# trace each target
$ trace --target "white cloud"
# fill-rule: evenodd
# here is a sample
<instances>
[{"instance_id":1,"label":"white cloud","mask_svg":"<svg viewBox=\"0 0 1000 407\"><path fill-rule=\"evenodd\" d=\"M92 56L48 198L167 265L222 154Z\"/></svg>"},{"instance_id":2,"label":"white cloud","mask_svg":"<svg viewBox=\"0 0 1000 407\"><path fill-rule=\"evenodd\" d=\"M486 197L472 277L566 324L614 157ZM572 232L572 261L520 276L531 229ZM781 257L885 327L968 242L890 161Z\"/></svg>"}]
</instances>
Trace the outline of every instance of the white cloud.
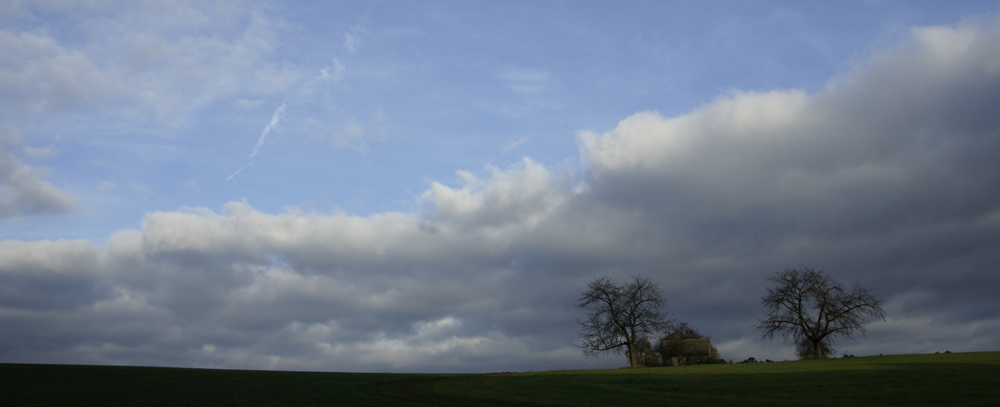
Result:
<instances>
[{"instance_id":1,"label":"white cloud","mask_svg":"<svg viewBox=\"0 0 1000 407\"><path fill-rule=\"evenodd\" d=\"M532 223L556 206L564 198L563 193L555 189L555 181L551 173L541 165L526 157L520 164L505 172L495 167L487 167L491 174L491 178L487 180L480 180L468 172L462 171L458 173L463 185L457 190L436 182L423 195L423 199L432 203L437 217L445 221L455 221L460 224L501 226L505 224L513 224L520 225L524 222Z\"/></svg>"},{"instance_id":2,"label":"white cloud","mask_svg":"<svg viewBox=\"0 0 1000 407\"><path fill-rule=\"evenodd\" d=\"M648 202L657 202L658 209L727 217L750 216L749 211L768 210L753 221L768 221L811 228L810 233L912 221L905 217L944 218L969 215L966 210L984 211L994 192L988 185L994 176L967 178L964 173L996 174L996 168L981 152L997 148L998 141L991 135L999 121L983 109L998 98L993 91L999 81L990 68L998 58L996 29L987 29L973 39L956 33L970 28L924 30L909 48L881 57L816 94L810 96L798 91L775 91L763 93L732 93L688 115L668 119L647 111L623 120L615 130L604 134L582 133L583 155L595 189L611 191L643 183L655 188L643 194ZM941 56L939 42L956 43L950 49L964 49L968 52ZM853 217L854 222L843 222L844 217Z\"/></svg>"},{"instance_id":3,"label":"white cloud","mask_svg":"<svg viewBox=\"0 0 1000 407\"><path fill-rule=\"evenodd\" d=\"M509 89L520 93L533 93L544 89L549 79L550 74L544 71L535 69L519 67L512 67L504 71L499 77L506 82Z\"/></svg>"},{"instance_id":4,"label":"white cloud","mask_svg":"<svg viewBox=\"0 0 1000 407\"><path fill-rule=\"evenodd\" d=\"M20 153L24 156L28 158L44 158L51 157L57 154L58 151L55 145L50 145L43 147L23 146Z\"/></svg>"},{"instance_id":5,"label":"white cloud","mask_svg":"<svg viewBox=\"0 0 1000 407\"><path fill-rule=\"evenodd\" d=\"M0 29L0 59L7 61L0 69L0 106L13 117L24 118L47 112L84 111L102 115L107 122L137 126L152 124L172 126L183 125L194 111L222 99L283 92L302 77L297 68L286 65L261 64L261 59L275 48L277 41L272 31L273 25L265 16L251 12L239 2L209 6L196 2L163 4L124 2L83 4L25 4L22 9L49 14L72 16L75 23L66 33L46 28L23 33Z\"/></svg>"},{"instance_id":6,"label":"white cloud","mask_svg":"<svg viewBox=\"0 0 1000 407\"><path fill-rule=\"evenodd\" d=\"M0 68L0 87L3 91L0 102L7 114L15 116L34 115L40 112L85 107L89 101L98 100L117 90L116 83L100 72L91 58L79 51L69 50L61 46L51 37L30 33L16 33L0 29L0 60L6 61Z\"/></svg>"},{"instance_id":7,"label":"white cloud","mask_svg":"<svg viewBox=\"0 0 1000 407\"><path fill-rule=\"evenodd\" d=\"M522 137L517 140L509 144L502 149L502 154L506 154L521 146L525 144L530 140L526 137Z\"/></svg>"},{"instance_id":8,"label":"white cloud","mask_svg":"<svg viewBox=\"0 0 1000 407\"><path fill-rule=\"evenodd\" d=\"M362 152L368 151L370 142L384 141L388 136L386 130L386 119L383 111L379 109L370 115L368 119L363 121L352 117L345 117L341 120L332 120L328 117L321 119L309 117L300 120L299 128L304 133L309 135L315 140L327 142L338 148L347 148Z\"/></svg>"},{"instance_id":9,"label":"white cloud","mask_svg":"<svg viewBox=\"0 0 1000 407\"><path fill-rule=\"evenodd\" d=\"M351 33L345 33L345 37L344 44L345 48L347 49L349 53L354 53L359 45L360 41L359 38Z\"/></svg>"},{"instance_id":10,"label":"white cloud","mask_svg":"<svg viewBox=\"0 0 1000 407\"><path fill-rule=\"evenodd\" d=\"M103 192L108 192L113 190L117 188L118 186L117 184L109 181L103 181L98 184L97 189L98 191Z\"/></svg>"},{"instance_id":11,"label":"white cloud","mask_svg":"<svg viewBox=\"0 0 1000 407\"><path fill-rule=\"evenodd\" d=\"M237 98L236 105L241 108L246 109L259 107L263 104L263 100L257 99L253 99Z\"/></svg>"}]
</instances>

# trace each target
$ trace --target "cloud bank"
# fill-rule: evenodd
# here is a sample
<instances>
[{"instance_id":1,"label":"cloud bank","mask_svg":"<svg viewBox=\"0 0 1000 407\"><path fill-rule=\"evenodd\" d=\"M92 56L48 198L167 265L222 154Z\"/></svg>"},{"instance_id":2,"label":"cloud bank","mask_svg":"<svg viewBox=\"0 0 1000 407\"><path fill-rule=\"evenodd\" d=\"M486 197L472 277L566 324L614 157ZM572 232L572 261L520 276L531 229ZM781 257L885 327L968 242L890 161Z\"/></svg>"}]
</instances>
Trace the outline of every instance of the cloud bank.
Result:
<instances>
[{"instance_id":1,"label":"cloud bank","mask_svg":"<svg viewBox=\"0 0 1000 407\"><path fill-rule=\"evenodd\" d=\"M712 336L724 358L792 358L791 346L761 341L753 326L768 273L801 264L824 269L845 283L860 282L886 301L887 321L872 323L866 340L840 344L840 349L854 354L989 350L1000 349L1000 305L993 292L1000 283L1000 162L994 158L1000 144L1000 21L915 29L908 42L876 56L814 94L791 90L732 92L677 118L641 111L606 132L580 132L581 170L553 170L528 158L509 168L488 167L483 176L461 170L457 187L434 181L420 197L424 212L359 216L300 212L262 213L245 202L229 202L221 212L198 208L148 213L140 229L118 231L103 244L87 241L0 241L0 361L359 371L493 371L618 366L622 358L584 359L577 348L574 301L589 279L602 275L644 274L660 284L673 315Z\"/></svg>"}]
</instances>

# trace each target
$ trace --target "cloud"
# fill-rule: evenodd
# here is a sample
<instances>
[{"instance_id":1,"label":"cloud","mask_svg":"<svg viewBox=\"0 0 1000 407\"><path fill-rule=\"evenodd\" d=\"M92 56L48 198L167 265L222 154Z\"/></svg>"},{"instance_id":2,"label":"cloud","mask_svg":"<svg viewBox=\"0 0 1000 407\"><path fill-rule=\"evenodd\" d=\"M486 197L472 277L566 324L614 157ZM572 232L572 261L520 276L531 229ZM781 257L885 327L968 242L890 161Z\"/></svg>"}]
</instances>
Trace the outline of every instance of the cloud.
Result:
<instances>
[{"instance_id":1,"label":"cloud","mask_svg":"<svg viewBox=\"0 0 1000 407\"><path fill-rule=\"evenodd\" d=\"M9 129L0 127L0 218L6 218L51 213L63 213L71 211L77 208L77 198L71 194L43 180L44 172L25 164L9 151L18 151L30 157L45 155L47 148L33 148L29 146L22 146L20 136L15 132Z\"/></svg>"},{"instance_id":2,"label":"cloud","mask_svg":"<svg viewBox=\"0 0 1000 407\"><path fill-rule=\"evenodd\" d=\"M47 339L69 348L87 352L94 335L117 346L126 354L137 346L167 349L158 364L211 344L217 357L233 357L220 364L262 367L257 360L241 361L234 355L247 354L258 357L279 351L287 357L275 367L320 369L332 362L352 371L375 367L400 370L455 369L470 355L501 363L505 355L494 346L526 346L490 323L475 317L486 308L516 309L516 305L497 303L477 282L494 282L493 288L511 285L510 277L482 275L472 279L460 260L477 254L458 254L453 235L444 230L429 234L412 215L387 214L366 218L301 214L265 215L241 203L230 203L224 216L203 210L149 214L141 231L116 233L103 250L85 241L32 242L0 242L0 276L6 289L23 295L6 297L2 307L22 310L15 322L20 334L36 328L52 329ZM64 304L29 294L53 290L55 282L65 287L67 298ZM19 336L7 334L0 349L14 349ZM96 319L83 331L79 323L61 325L65 320ZM321 366L300 357L308 352L323 358ZM46 310L63 305L70 314L51 314ZM133 331L126 339L117 327L122 318L126 319L123 331ZM183 335L163 335L182 323ZM78 292L70 287L93 286L95 291ZM23 357L4 352L3 360ZM149 272L160 276L153 281L145 277ZM146 325L137 321L151 317Z\"/></svg>"},{"instance_id":3,"label":"cloud","mask_svg":"<svg viewBox=\"0 0 1000 407\"><path fill-rule=\"evenodd\" d=\"M762 341L752 328L769 272L802 265L823 268L844 283L859 282L886 300L887 321L871 323L867 339L842 343L838 349L853 354L994 350L1000 346L1000 302L995 301L1000 256L1000 166L993 156L1000 150L1000 120L991 107L1000 105L1000 22L917 29L907 44L880 55L819 91L730 92L687 114L669 118L651 111L631 115L609 131L580 133L580 172L553 170L527 157L510 167L458 172L456 186L433 181L419 197L422 213L387 212L364 216L302 212L263 213L245 202L229 202L219 213L202 207L148 213L139 230L118 231L103 246L87 241L0 241L0 360L7 362L109 363L349 371L490 371L620 366L621 358L585 359L573 345L580 311L572 306L588 280L601 275L645 274L662 286L671 314L710 335L725 358L792 358L791 346Z\"/></svg>"},{"instance_id":4,"label":"cloud","mask_svg":"<svg viewBox=\"0 0 1000 407\"><path fill-rule=\"evenodd\" d=\"M211 7L195 2L184 2L167 5L126 2L64 4L48 3L25 3L19 6L22 26L29 27L37 20L31 15L72 16L73 25L60 30L48 27L20 32L0 29L0 59L6 61L0 69L0 104L9 117L22 120L51 112L84 112L101 117L106 128L184 125L194 112L222 99L272 94L283 91L301 75L296 66L261 63L262 58L274 49L278 41L273 31L273 23L264 16L250 11L239 1Z\"/></svg>"},{"instance_id":5,"label":"cloud","mask_svg":"<svg viewBox=\"0 0 1000 407\"><path fill-rule=\"evenodd\" d=\"M506 82L509 89L520 93L533 93L542 90L549 79L549 73L541 70L519 67L512 67L504 71L499 77Z\"/></svg>"},{"instance_id":6,"label":"cloud","mask_svg":"<svg viewBox=\"0 0 1000 407\"><path fill-rule=\"evenodd\" d=\"M967 34L976 28L965 25L951 31L938 28L917 30L909 48L884 56L812 96L795 90L760 93L734 92L690 114L668 119L647 111L623 120L615 130L601 135L586 132L580 136L591 185L595 191L607 192L607 199L619 199L660 212L723 223L751 221L776 230L793 230L820 236L843 236L982 217L996 209L997 191L992 187L1000 168L984 153L999 146L995 135L1000 119L987 113L985 107L996 101L998 82L992 65L1000 55L994 48L998 34L992 28L978 35ZM951 44L947 55L941 55L941 41ZM955 56L951 49L966 50ZM638 189L638 183L654 188Z\"/></svg>"},{"instance_id":7,"label":"cloud","mask_svg":"<svg viewBox=\"0 0 1000 407\"><path fill-rule=\"evenodd\" d=\"M16 33L0 29L0 59L6 61L0 69L0 89L4 90L0 99L0 105L9 114L17 116L34 115L44 111L55 111L73 108L85 107L88 101L104 97L107 93L115 90L116 85L100 72L92 59L81 52L67 49L59 45L54 38L31 33Z\"/></svg>"},{"instance_id":8,"label":"cloud","mask_svg":"<svg viewBox=\"0 0 1000 407\"><path fill-rule=\"evenodd\" d=\"M517 140L509 144L502 149L502 154L506 154L510 152L524 144L525 144L530 140L526 137L522 137Z\"/></svg>"},{"instance_id":9,"label":"cloud","mask_svg":"<svg viewBox=\"0 0 1000 407\"><path fill-rule=\"evenodd\" d=\"M362 153L369 149L369 142L386 140L387 136L386 129L386 120L383 111L379 109L372 113L367 121L362 122L352 117L345 118L344 123L330 123L310 117L301 120L299 129L304 133L309 134L313 139L327 142L338 148L350 148Z\"/></svg>"},{"instance_id":10,"label":"cloud","mask_svg":"<svg viewBox=\"0 0 1000 407\"><path fill-rule=\"evenodd\" d=\"M286 103L282 103L272 114L269 123L265 126L260 135L257 142L253 147L249 157L249 162L242 166L231 175L227 177L227 181L230 180L240 173L249 166L253 164L254 160L260 149L264 144L268 135L279 123L286 110Z\"/></svg>"},{"instance_id":11,"label":"cloud","mask_svg":"<svg viewBox=\"0 0 1000 407\"><path fill-rule=\"evenodd\" d=\"M344 44L345 48L347 49L349 53L355 53L358 46L359 46L360 40L357 36L350 33L345 33L345 37Z\"/></svg>"},{"instance_id":12,"label":"cloud","mask_svg":"<svg viewBox=\"0 0 1000 407\"><path fill-rule=\"evenodd\" d=\"M434 209L434 218L442 221L465 225L487 225L500 226L508 224L521 225L544 216L547 212L558 206L560 201L564 199L564 193L554 188L555 177L546 168L526 157L521 163L507 171L503 171L495 167L486 167L491 174L491 179L481 180L466 171L457 172L463 187L455 189L436 182L421 196L424 200L431 203Z\"/></svg>"},{"instance_id":13,"label":"cloud","mask_svg":"<svg viewBox=\"0 0 1000 407\"><path fill-rule=\"evenodd\" d=\"M22 147L21 154L22 155L28 158L44 158L51 157L57 154L57 147L54 145L50 145L43 147L38 147L26 146Z\"/></svg>"},{"instance_id":14,"label":"cloud","mask_svg":"<svg viewBox=\"0 0 1000 407\"><path fill-rule=\"evenodd\" d=\"M997 225L1000 166L988 156L1000 147L1000 119L985 108L1000 101L1000 80L997 23L982 26L971 23L952 28L940 27L916 29L911 41L892 53L883 54L813 95L794 90L755 93L733 92L689 114L669 119L647 111L624 119L614 130L600 134L585 131L580 137L588 184L595 199L612 206L629 208L648 224L636 228L669 238L661 245L681 248L671 259L672 266L721 274L733 281L756 287L763 273L801 264L823 267L847 281L856 280L875 286L888 299L933 286L938 294L920 306L931 309L947 298L952 318L990 302L979 286L997 283L988 271L996 257L989 249L1000 237Z\"/></svg>"},{"instance_id":15,"label":"cloud","mask_svg":"<svg viewBox=\"0 0 1000 407\"><path fill-rule=\"evenodd\" d=\"M117 188L118 186L117 184L109 181L101 181L96 188L96 189L101 192L109 192Z\"/></svg>"},{"instance_id":16,"label":"cloud","mask_svg":"<svg viewBox=\"0 0 1000 407\"><path fill-rule=\"evenodd\" d=\"M345 70L344 66L338 59L334 58L332 68L328 67L320 69L317 75L301 83L296 91L288 96L273 112L268 123L262 131L249 156L249 161L226 178L228 182L254 163L254 159L264 145L270 132L275 129L280 122L287 114L286 112L290 105L298 105L306 103L314 103L316 99L327 94L326 89L331 82L339 81L342 77ZM348 123L341 132L336 133L331 137L336 145L341 147L351 145L361 150L365 147L363 140L365 133L364 129L353 123ZM319 121L306 117L305 122L306 131L315 134ZM381 111L374 118L382 119Z\"/></svg>"}]
</instances>

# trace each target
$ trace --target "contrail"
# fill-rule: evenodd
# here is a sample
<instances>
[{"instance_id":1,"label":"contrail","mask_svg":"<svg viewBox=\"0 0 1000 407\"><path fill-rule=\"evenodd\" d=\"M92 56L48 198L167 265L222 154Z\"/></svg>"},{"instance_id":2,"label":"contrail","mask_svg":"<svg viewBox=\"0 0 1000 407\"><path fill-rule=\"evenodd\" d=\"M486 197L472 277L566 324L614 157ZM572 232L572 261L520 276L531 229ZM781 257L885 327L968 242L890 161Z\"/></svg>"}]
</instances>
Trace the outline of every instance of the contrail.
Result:
<instances>
[{"instance_id":1,"label":"contrail","mask_svg":"<svg viewBox=\"0 0 1000 407\"><path fill-rule=\"evenodd\" d=\"M248 167L253 164L255 157L264 143L266 138L270 132L279 122L286 109L286 103L282 103L273 114L269 124L265 127L260 136L249 157L250 161L227 178L227 182Z\"/></svg>"},{"instance_id":2,"label":"contrail","mask_svg":"<svg viewBox=\"0 0 1000 407\"><path fill-rule=\"evenodd\" d=\"M231 181L230 180L241 172L248 167L253 164L253 163L252 159L251 161L241 167L235 172L231 175L227 177L227 181Z\"/></svg>"},{"instance_id":3,"label":"contrail","mask_svg":"<svg viewBox=\"0 0 1000 407\"><path fill-rule=\"evenodd\" d=\"M241 167L227 178L227 182L231 180L245 169L254 163L254 159L264 144L267 137L271 131L280 121L285 114L286 109L290 102L294 103L309 99L318 87L330 81L339 81L345 69L338 59L334 58L333 72L331 73L329 68L320 69L320 74L302 84L292 97L286 98L273 114L269 123L263 130L249 157L249 162Z\"/></svg>"},{"instance_id":4,"label":"contrail","mask_svg":"<svg viewBox=\"0 0 1000 407\"><path fill-rule=\"evenodd\" d=\"M264 143L267 136L272 129L277 125L280 120L282 115L284 115L286 107L286 103L282 103L276 110L273 114L269 124L264 129L257 143L254 147L252 152L249 157L252 160L256 155Z\"/></svg>"}]
</instances>

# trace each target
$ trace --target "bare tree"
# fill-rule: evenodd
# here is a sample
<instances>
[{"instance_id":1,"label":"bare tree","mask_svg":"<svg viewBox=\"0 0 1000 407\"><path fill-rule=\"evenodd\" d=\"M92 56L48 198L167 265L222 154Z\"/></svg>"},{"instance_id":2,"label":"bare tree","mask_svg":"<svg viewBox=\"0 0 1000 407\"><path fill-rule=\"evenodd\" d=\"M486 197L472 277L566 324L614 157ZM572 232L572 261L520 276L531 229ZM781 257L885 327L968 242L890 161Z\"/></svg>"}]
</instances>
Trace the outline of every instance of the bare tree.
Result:
<instances>
[{"instance_id":1,"label":"bare tree","mask_svg":"<svg viewBox=\"0 0 1000 407\"><path fill-rule=\"evenodd\" d=\"M780 332L783 337L794 339L799 358L823 358L835 352L831 345L841 338L849 338L858 333L865 334L864 324L873 318L884 319L884 312L881 307L882 302L873 296L870 291L857 285L849 293L843 285L835 281L826 273L809 268L802 269L788 269L774 274L768 279L777 285L767 288L767 295L761 299L767 315L758 319L757 329L763 330L763 338L773 339L774 334Z\"/></svg>"},{"instance_id":2,"label":"bare tree","mask_svg":"<svg viewBox=\"0 0 1000 407\"><path fill-rule=\"evenodd\" d=\"M645 277L633 276L634 281L625 285L619 285L611 277L603 276L590 282L578 301L577 306L587 311L587 319L579 322L582 345L579 345L587 356L595 356L604 352L625 353L631 367L640 366L640 344L668 325L667 315L659 311L665 302L661 297L661 291L653 281Z\"/></svg>"}]
</instances>

